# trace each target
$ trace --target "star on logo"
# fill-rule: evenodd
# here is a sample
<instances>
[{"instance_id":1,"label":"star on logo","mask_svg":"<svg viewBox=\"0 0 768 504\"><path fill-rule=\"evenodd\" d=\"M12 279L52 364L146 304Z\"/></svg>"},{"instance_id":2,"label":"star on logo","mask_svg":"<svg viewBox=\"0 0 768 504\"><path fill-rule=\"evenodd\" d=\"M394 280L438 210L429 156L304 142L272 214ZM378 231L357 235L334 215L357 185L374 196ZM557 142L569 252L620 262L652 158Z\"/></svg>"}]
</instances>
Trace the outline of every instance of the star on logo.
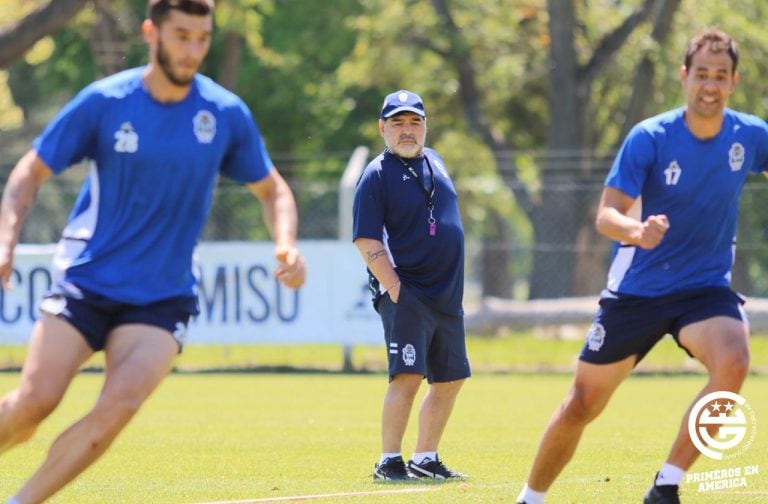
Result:
<instances>
[{"instance_id":1,"label":"star on logo","mask_svg":"<svg viewBox=\"0 0 768 504\"><path fill-rule=\"evenodd\" d=\"M712 411L715 412L719 412L720 410L720 406L721 406L716 400L712 405Z\"/></svg>"},{"instance_id":2,"label":"star on logo","mask_svg":"<svg viewBox=\"0 0 768 504\"><path fill-rule=\"evenodd\" d=\"M731 412L733 409L734 403L730 402L729 402L725 404L725 409L727 412Z\"/></svg>"},{"instance_id":3,"label":"star on logo","mask_svg":"<svg viewBox=\"0 0 768 504\"><path fill-rule=\"evenodd\" d=\"M407 174L403 174L402 176L402 180L405 181L410 179L410 178Z\"/></svg>"}]
</instances>

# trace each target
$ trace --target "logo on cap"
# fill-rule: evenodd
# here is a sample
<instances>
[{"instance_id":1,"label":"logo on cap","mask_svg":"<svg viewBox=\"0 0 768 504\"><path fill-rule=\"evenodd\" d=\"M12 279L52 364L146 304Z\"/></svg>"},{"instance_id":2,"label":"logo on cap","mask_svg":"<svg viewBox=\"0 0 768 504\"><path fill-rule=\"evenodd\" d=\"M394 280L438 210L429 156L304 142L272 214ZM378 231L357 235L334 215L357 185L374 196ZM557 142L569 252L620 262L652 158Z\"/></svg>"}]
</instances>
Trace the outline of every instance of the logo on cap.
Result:
<instances>
[{"instance_id":1,"label":"logo on cap","mask_svg":"<svg viewBox=\"0 0 768 504\"><path fill-rule=\"evenodd\" d=\"M405 90L398 90L388 95L385 99L382 108L380 118L385 119L403 112L412 112L422 117L426 117L424 106L420 97L415 93Z\"/></svg>"}]
</instances>

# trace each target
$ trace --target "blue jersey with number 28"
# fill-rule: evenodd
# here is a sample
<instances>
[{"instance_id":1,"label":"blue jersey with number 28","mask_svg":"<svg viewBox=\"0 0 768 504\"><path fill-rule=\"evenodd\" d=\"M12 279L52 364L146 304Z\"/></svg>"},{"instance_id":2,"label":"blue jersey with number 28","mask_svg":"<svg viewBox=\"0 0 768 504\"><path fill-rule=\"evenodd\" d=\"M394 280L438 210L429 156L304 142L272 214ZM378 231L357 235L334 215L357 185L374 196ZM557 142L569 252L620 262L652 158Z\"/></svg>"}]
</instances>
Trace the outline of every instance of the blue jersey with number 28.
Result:
<instances>
[{"instance_id":1,"label":"blue jersey with number 28","mask_svg":"<svg viewBox=\"0 0 768 504\"><path fill-rule=\"evenodd\" d=\"M89 162L89 172L65 228L54 259L54 268L62 282L127 303L144 304L172 297L195 295L195 279L192 266L193 251L211 206L215 184L220 173L239 182L256 182L267 176L273 167L260 133L246 105L236 96L206 77L197 74L186 98L179 102L161 103L154 99L143 85L142 76L144 68L134 68L91 84L66 105L35 141L34 148L49 167L57 174L83 159Z\"/></svg>"}]
</instances>

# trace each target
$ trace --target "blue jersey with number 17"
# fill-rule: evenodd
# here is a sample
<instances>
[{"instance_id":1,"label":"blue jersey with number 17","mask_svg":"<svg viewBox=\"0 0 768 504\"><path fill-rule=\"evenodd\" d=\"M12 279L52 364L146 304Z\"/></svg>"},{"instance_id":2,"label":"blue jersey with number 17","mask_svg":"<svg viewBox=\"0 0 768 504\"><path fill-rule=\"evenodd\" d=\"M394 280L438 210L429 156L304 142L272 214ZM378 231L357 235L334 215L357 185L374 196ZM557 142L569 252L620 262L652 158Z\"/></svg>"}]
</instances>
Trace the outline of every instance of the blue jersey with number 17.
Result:
<instances>
[{"instance_id":1,"label":"blue jersey with number 17","mask_svg":"<svg viewBox=\"0 0 768 504\"><path fill-rule=\"evenodd\" d=\"M54 260L54 267L63 285L95 292L117 301L142 305L169 298L196 295L192 263L193 252L211 205L217 177L221 174L244 183L256 182L267 176L273 167L260 133L245 104L236 96L206 77L197 74L186 98L178 102L162 103L154 99L143 85L142 75L144 68L134 68L93 83L67 104L34 143L38 155L57 174L81 160L89 161L89 172L62 235Z\"/></svg>"},{"instance_id":2,"label":"blue jersey with number 17","mask_svg":"<svg viewBox=\"0 0 768 504\"><path fill-rule=\"evenodd\" d=\"M650 215L667 215L670 226L661 243L651 251L624 244L616 244L605 297L617 293L641 296L654 296L709 286L729 286L735 248L735 240L741 191L748 174L768 170L768 124L754 116L726 109L721 131L712 139L702 140L694 136L686 125L683 107L643 121L632 129L621 148L604 185L620 190L637 201L631 215L643 221Z\"/></svg>"}]
</instances>

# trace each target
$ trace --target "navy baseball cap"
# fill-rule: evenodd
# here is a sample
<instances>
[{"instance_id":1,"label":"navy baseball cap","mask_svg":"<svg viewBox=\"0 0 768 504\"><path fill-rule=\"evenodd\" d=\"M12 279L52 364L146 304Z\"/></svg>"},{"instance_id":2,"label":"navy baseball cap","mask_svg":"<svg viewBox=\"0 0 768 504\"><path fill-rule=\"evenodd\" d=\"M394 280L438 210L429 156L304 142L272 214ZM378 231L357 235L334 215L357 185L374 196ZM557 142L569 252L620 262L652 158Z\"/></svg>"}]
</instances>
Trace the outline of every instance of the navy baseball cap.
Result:
<instances>
[{"instance_id":1,"label":"navy baseball cap","mask_svg":"<svg viewBox=\"0 0 768 504\"><path fill-rule=\"evenodd\" d=\"M422 99L415 93L405 90L400 90L388 95L385 99L382 108L380 118L383 119L389 118L401 112L412 112L422 117L426 117L426 113L424 107Z\"/></svg>"}]
</instances>

